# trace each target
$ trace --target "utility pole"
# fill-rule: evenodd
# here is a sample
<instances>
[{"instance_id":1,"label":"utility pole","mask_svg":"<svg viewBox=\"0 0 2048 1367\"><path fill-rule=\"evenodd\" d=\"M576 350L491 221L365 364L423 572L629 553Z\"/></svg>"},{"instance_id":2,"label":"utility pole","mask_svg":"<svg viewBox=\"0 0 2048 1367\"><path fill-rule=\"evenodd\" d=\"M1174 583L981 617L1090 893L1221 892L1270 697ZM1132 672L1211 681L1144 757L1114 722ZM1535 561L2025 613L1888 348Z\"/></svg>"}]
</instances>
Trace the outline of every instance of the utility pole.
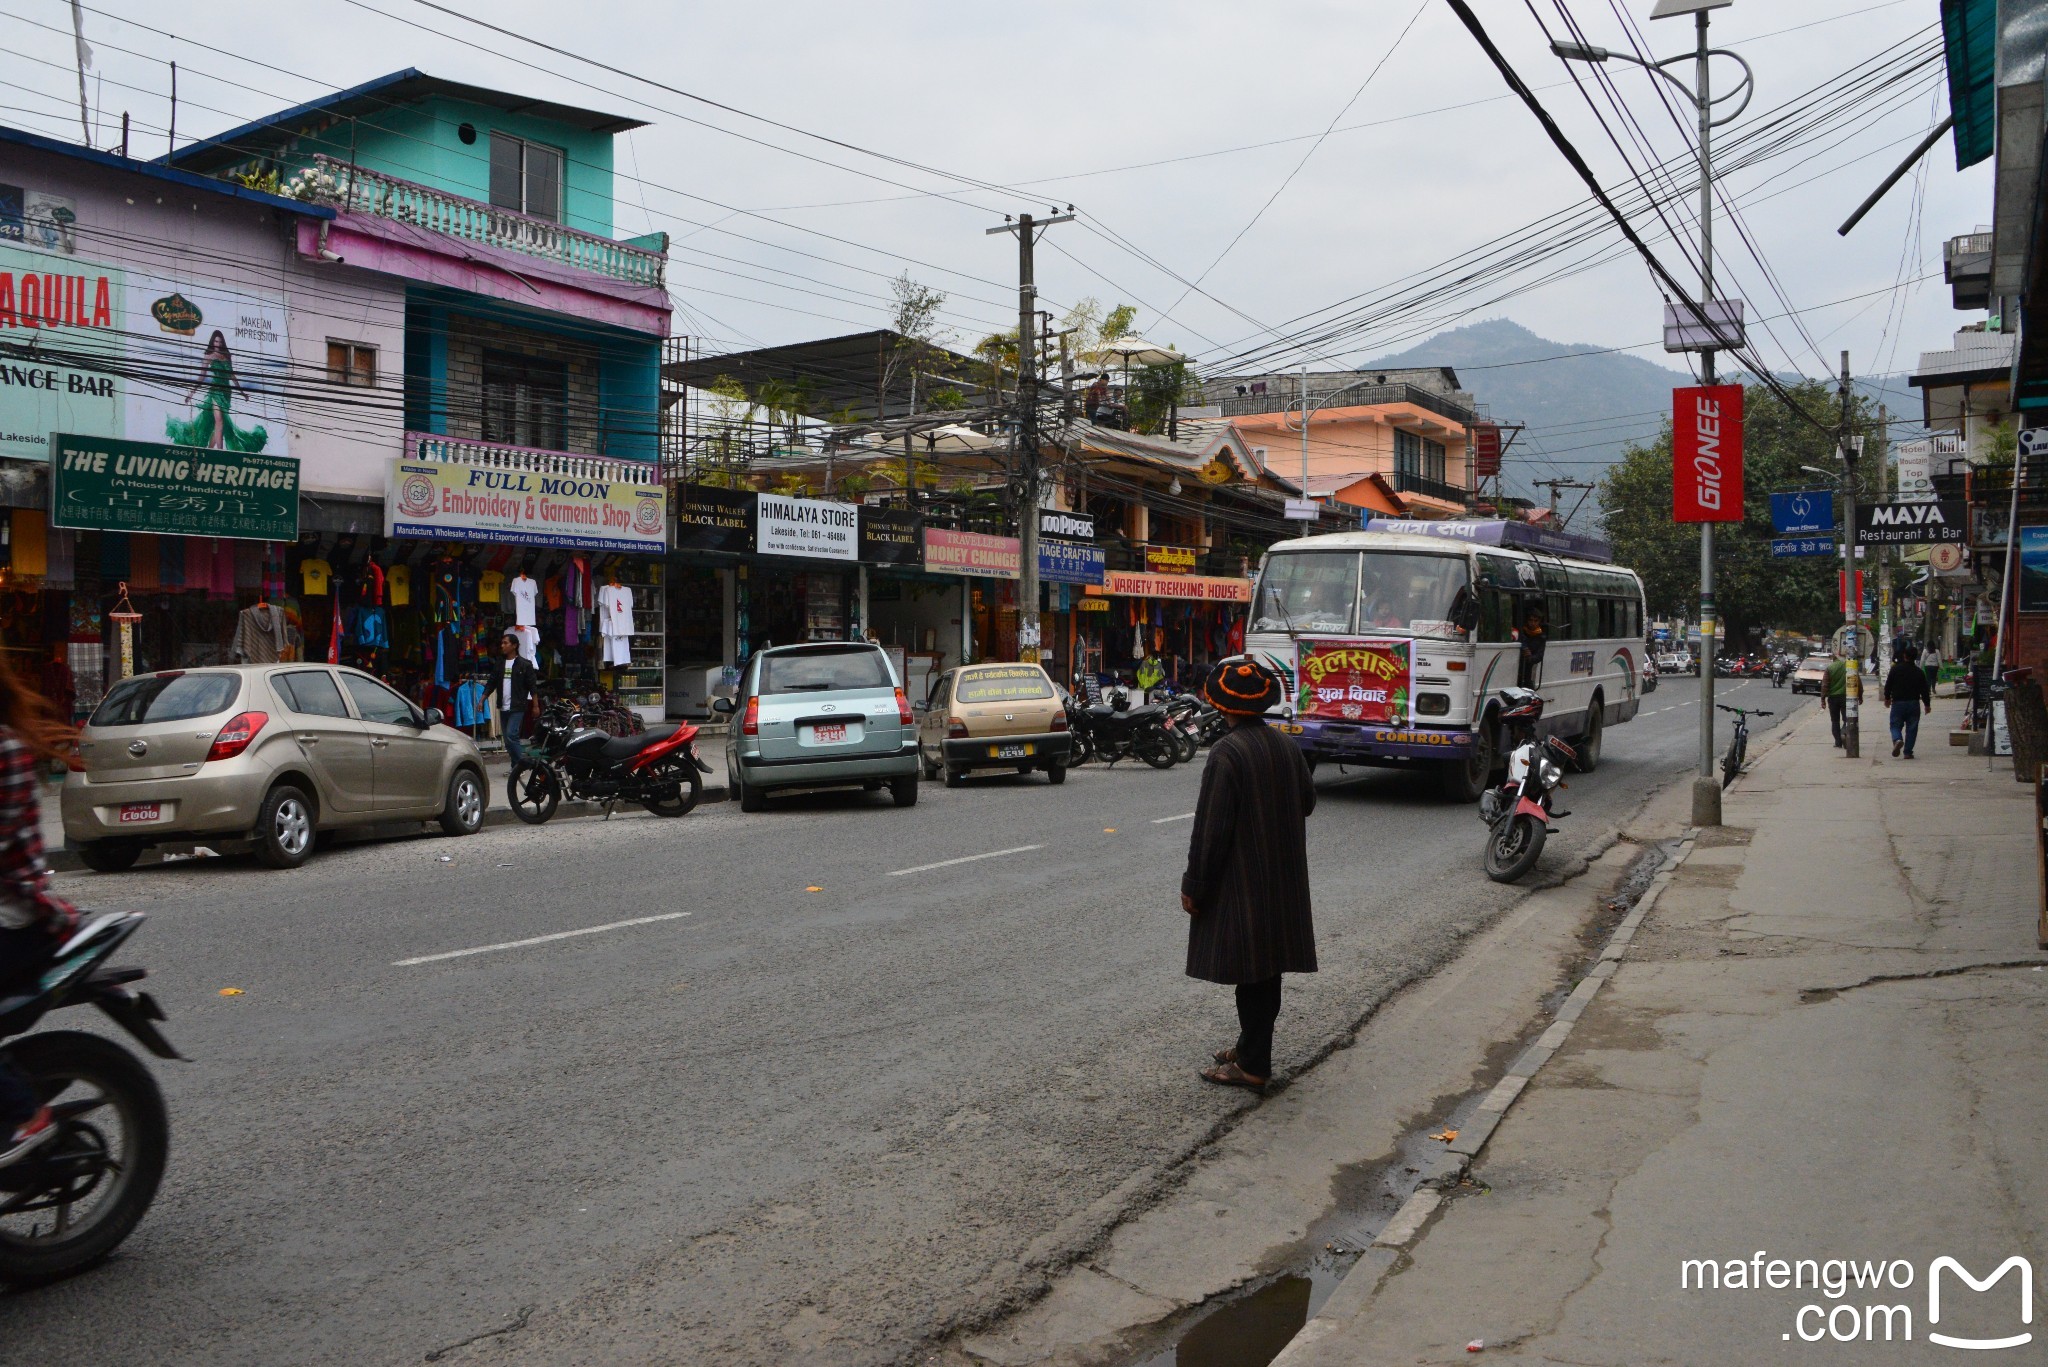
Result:
<instances>
[{"instance_id":1,"label":"utility pole","mask_svg":"<svg viewBox=\"0 0 2048 1367\"><path fill-rule=\"evenodd\" d=\"M1856 565L1855 454L1851 430L1851 382L1848 350L1842 350L1839 383L1840 408L1839 451L1844 470L1844 492L1842 516L1844 569L1843 580L1844 617L1849 654L1843 735L1845 756L1853 760L1860 757L1859 713L1862 694L1862 664L1860 648L1859 616L1861 607Z\"/></svg>"},{"instance_id":2,"label":"utility pole","mask_svg":"<svg viewBox=\"0 0 2048 1367\"><path fill-rule=\"evenodd\" d=\"M1700 523L1701 719L1699 769L1694 783L1692 819L1696 827L1720 826L1722 817L1722 786L1715 774L1715 675L1717 612L1715 596L1714 522ZM1696 104L1698 120L1702 307L1714 309L1712 230L1712 102L1710 92L1709 10L1702 8L1696 12ZM1716 350L1710 347L1701 352L1701 384L1709 387L1716 383Z\"/></svg>"},{"instance_id":3,"label":"utility pole","mask_svg":"<svg viewBox=\"0 0 2048 1367\"><path fill-rule=\"evenodd\" d=\"M1037 352L1039 344L1038 312L1034 270L1034 247L1037 233L1048 227L1073 220L1072 212L1035 220L1031 214L1020 214L1015 222L986 230L986 235L1014 232L1019 241L1018 406L1016 479L1020 549L1017 632L1018 658L1035 664L1042 660L1038 550L1041 490L1041 454L1039 449Z\"/></svg>"},{"instance_id":4,"label":"utility pole","mask_svg":"<svg viewBox=\"0 0 2048 1367\"><path fill-rule=\"evenodd\" d=\"M1597 488L1596 484L1585 481L1558 478L1549 480L1533 481L1533 487L1549 489L1550 507L1553 522L1560 527L1564 527L1583 504L1586 496ZM1582 491L1579 504L1575 504L1571 514L1560 515L1559 494L1560 489L1572 489Z\"/></svg>"}]
</instances>

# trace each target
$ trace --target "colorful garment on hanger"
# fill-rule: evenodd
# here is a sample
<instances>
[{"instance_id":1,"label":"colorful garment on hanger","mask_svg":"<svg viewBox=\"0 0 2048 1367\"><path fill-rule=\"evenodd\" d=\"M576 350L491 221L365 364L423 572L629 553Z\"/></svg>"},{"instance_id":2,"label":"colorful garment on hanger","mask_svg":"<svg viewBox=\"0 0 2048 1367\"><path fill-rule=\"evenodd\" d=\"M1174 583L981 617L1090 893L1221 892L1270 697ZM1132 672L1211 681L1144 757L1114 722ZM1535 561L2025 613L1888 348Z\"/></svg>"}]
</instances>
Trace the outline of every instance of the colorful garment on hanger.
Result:
<instances>
[{"instance_id":1,"label":"colorful garment on hanger","mask_svg":"<svg viewBox=\"0 0 2048 1367\"><path fill-rule=\"evenodd\" d=\"M589 565L583 556L572 556L563 572L564 612L564 643L570 645L580 644L589 613L594 605Z\"/></svg>"},{"instance_id":2,"label":"colorful garment on hanger","mask_svg":"<svg viewBox=\"0 0 2048 1367\"><path fill-rule=\"evenodd\" d=\"M504 575L496 571L486 571L479 578L478 583L477 602L496 604L501 603Z\"/></svg>"},{"instance_id":3,"label":"colorful garment on hanger","mask_svg":"<svg viewBox=\"0 0 2048 1367\"><path fill-rule=\"evenodd\" d=\"M411 571L408 566L402 564L391 566L385 576L389 597L390 607L410 606Z\"/></svg>"},{"instance_id":4,"label":"colorful garment on hanger","mask_svg":"<svg viewBox=\"0 0 2048 1367\"><path fill-rule=\"evenodd\" d=\"M317 557L302 561L300 569L304 596L326 596L329 592L333 572L330 563Z\"/></svg>"},{"instance_id":5,"label":"colorful garment on hanger","mask_svg":"<svg viewBox=\"0 0 2048 1367\"><path fill-rule=\"evenodd\" d=\"M364 604L379 608L385 603L386 577L384 568L372 561L365 568L362 591Z\"/></svg>"},{"instance_id":6,"label":"colorful garment on hanger","mask_svg":"<svg viewBox=\"0 0 2048 1367\"><path fill-rule=\"evenodd\" d=\"M331 632L327 653L327 664L339 664L341 643L345 633L340 595L338 593L331 596L332 611Z\"/></svg>"},{"instance_id":7,"label":"colorful garment on hanger","mask_svg":"<svg viewBox=\"0 0 2048 1367\"><path fill-rule=\"evenodd\" d=\"M461 568L454 560L442 559L430 565L430 577L428 611L430 620L437 626L445 626L458 621L461 611Z\"/></svg>"},{"instance_id":8,"label":"colorful garment on hanger","mask_svg":"<svg viewBox=\"0 0 2048 1367\"><path fill-rule=\"evenodd\" d=\"M459 727L474 727L484 724L486 717L486 687L483 681L472 677L464 680L454 691L454 723Z\"/></svg>"}]
</instances>

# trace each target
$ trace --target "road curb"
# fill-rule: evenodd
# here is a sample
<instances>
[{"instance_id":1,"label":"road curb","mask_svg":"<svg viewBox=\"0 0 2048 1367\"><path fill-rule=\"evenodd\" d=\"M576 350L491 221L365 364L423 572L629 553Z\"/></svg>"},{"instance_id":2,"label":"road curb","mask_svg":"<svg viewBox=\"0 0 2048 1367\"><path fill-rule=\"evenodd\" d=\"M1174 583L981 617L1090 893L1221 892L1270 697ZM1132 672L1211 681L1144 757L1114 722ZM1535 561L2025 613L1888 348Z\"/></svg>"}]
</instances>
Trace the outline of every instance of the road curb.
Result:
<instances>
[{"instance_id":1,"label":"road curb","mask_svg":"<svg viewBox=\"0 0 2048 1367\"><path fill-rule=\"evenodd\" d=\"M1461 1183L1527 1087L1569 1039L1581 1016L1623 961L1639 927L1698 844L1699 827L1683 827L1671 860L1654 875L1638 900L1605 941L1594 964L1554 1013L1552 1021L1519 1055L1462 1126L1458 1136L1424 1173L1422 1183L1403 1203L1372 1243L1374 1271L1365 1277L1346 1276L1327 1301L1272 1362L1272 1367L1298 1367L1314 1344L1339 1332L1339 1322L1351 1318L1373 1300L1387 1276L1419 1241L1434 1218L1447 1206L1449 1193Z\"/></svg>"},{"instance_id":2,"label":"road curb","mask_svg":"<svg viewBox=\"0 0 2048 1367\"><path fill-rule=\"evenodd\" d=\"M426 828L427 823L400 822L382 826L375 825L341 833L345 842L352 844L418 833ZM54 872L74 872L86 869L78 849L69 845L46 852L45 863ZM607 814L601 804L565 801L560 804L551 821L602 818ZM508 808L492 808L486 811L483 829L523 824ZM728 785L706 785L702 791L698 806L732 800ZM160 851L153 850L145 853L135 868L148 868L165 862Z\"/></svg>"}]
</instances>

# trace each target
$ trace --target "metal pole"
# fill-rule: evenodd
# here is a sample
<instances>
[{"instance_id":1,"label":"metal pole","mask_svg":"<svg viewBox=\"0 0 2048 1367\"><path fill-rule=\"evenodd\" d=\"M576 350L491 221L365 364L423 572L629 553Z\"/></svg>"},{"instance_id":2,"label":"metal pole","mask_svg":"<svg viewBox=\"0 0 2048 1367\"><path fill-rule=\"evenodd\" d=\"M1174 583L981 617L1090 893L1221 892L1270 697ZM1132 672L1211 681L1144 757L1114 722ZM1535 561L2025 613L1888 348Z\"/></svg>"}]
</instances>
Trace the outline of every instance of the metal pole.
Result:
<instances>
[{"instance_id":1,"label":"metal pole","mask_svg":"<svg viewBox=\"0 0 2048 1367\"><path fill-rule=\"evenodd\" d=\"M1018 408L1019 474L1022 486L1019 515L1020 537L1020 572L1018 586L1018 660L1037 663L1041 657L1038 548L1039 538L1039 459L1037 425L1037 310L1033 260L1034 222L1032 214L1020 214L1017 234L1019 243Z\"/></svg>"},{"instance_id":2,"label":"metal pole","mask_svg":"<svg viewBox=\"0 0 2048 1367\"><path fill-rule=\"evenodd\" d=\"M1862 695L1862 666L1859 623L1861 605L1856 563L1855 468L1851 436L1849 431L1851 387L1848 350L1841 351L1840 393L1841 409L1840 454L1844 469L1844 500L1842 523L1844 538L1843 596L1850 657L1847 679L1843 736L1845 757L1852 759L1860 758L1860 706Z\"/></svg>"},{"instance_id":3,"label":"metal pole","mask_svg":"<svg viewBox=\"0 0 2048 1367\"><path fill-rule=\"evenodd\" d=\"M1719 826L1722 819L1722 786L1715 777L1715 675L1717 611L1715 599L1714 522L1700 523L1701 720L1699 766L1693 789L1692 822L1697 827ZM1708 11L1696 13L1696 97L1700 167L1700 220L1702 307L1713 310L1711 101ZM1710 347L1702 352L1702 384L1714 385L1716 351Z\"/></svg>"}]
</instances>

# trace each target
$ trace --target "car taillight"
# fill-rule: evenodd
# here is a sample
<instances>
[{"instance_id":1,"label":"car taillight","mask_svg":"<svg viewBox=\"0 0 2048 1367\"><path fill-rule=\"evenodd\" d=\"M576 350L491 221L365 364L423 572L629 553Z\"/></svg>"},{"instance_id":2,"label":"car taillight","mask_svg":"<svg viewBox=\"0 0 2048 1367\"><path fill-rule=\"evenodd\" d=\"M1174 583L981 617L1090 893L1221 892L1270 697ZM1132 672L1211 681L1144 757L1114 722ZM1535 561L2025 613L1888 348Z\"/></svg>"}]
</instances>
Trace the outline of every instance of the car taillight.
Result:
<instances>
[{"instance_id":1,"label":"car taillight","mask_svg":"<svg viewBox=\"0 0 2048 1367\"><path fill-rule=\"evenodd\" d=\"M1069 719L1064 710L1054 716L1051 725L1051 730L1055 732L1065 731L1069 729Z\"/></svg>"},{"instance_id":2,"label":"car taillight","mask_svg":"<svg viewBox=\"0 0 2048 1367\"><path fill-rule=\"evenodd\" d=\"M236 757L245 750L268 721L268 714L261 711L246 711L231 718L217 734L205 758L208 762Z\"/></svg>"},{"instance_id":3,"label":"car taillight","mask_svg":"<svg viewBox=\"0 0 2048 1367\"><path fill-rule=\"evenodd\" d=\"M750 697L745 711L741 729L743 735L752 736L759 736L759 708L758 697Z\"/></svg>"},{"instance_id":4,"label":"car taillight","mask_svg":"<svg viewBox=\"0 0 2048 1367\"><path fill-rule=\"evenodd\" d=\"M904 692L901 688L896 688L894 693L900 724L907 726L914 724L914 719L911 707Z\"/></svg>"},{"instance_id":5,"label":"car taillight","mask_svg":"<svg viewBox=\"0 0 2048 1367\"><path fill-rule=\"evenodd\" d=\"M948 738L955 739L964 739L968 737L968 729L965 723L958 720L949 722L946 733Z\"/></svg>"}]
</instances>

